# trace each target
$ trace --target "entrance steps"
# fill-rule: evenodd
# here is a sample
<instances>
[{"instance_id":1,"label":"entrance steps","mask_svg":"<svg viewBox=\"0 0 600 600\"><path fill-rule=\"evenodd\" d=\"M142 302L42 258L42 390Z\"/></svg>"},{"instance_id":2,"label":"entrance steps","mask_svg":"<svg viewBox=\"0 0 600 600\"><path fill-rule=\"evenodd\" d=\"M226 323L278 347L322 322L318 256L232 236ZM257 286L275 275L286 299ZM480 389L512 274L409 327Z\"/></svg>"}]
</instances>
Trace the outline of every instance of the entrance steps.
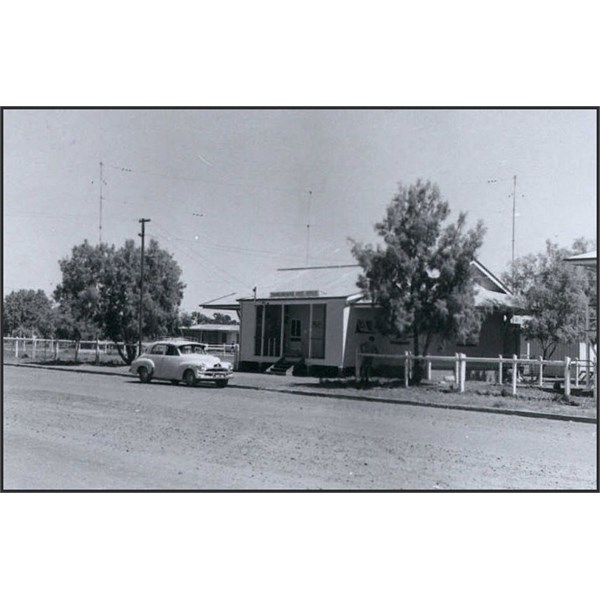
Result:
<instances>
[{"instance_id":1,"label":"entrance steps","mask_svg":"<svg viewBox=\"0 0 600 600\"><path fill-rule=\"evenodd\" d=\"M284 376L291 376L296 366L303 362L303 357L289 357L283 356L276 362L268 368L265 372L270 374Z\"/></svg>"}]
</instances>

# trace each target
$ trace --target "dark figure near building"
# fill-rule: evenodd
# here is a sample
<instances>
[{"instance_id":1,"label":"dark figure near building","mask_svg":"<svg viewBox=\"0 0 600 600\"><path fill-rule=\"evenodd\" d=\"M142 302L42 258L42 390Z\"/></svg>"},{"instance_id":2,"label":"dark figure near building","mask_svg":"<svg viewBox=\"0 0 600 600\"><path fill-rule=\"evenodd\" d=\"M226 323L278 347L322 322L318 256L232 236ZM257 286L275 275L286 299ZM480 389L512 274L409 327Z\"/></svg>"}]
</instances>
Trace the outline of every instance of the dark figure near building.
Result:
<instances>
[{"instance_id":1,"label":"dark figure near building","mask_svg":"<svg viewBox=\"0 0 600 600\"><path fill-rule=\"evenodd\" d=\"M360 376L360 380L361 384L368 384L372 373L373 361L373 357L369 356L361 357ZM362 343L360 347L360 352L363 354L378 354L378 349L374 342L375 338L371 335L367 341Z\"/></svg>"}]
</instances>

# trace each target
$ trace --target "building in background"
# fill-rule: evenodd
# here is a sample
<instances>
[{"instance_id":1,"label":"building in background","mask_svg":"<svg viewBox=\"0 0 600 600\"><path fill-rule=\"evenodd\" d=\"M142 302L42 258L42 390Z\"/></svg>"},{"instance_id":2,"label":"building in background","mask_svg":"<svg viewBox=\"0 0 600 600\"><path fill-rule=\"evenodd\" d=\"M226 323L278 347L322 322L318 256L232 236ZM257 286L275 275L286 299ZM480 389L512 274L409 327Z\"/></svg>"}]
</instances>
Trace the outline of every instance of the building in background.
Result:
<instances>
[{"instance_id":1,"label":"building in background","mask_svg":"<svg viewBox=\"0 0 600 600\"><path fill-rule=\"evenodd\" d=\"M235 345L239 344L240 334L240 325L236 324L221 324L206 323L185 327L181 327L180 332L183 337L213 346L224 345Z\"/></svg>"},{"instance_id":2,"label":"building in background","mask_svg":"<svg viewBox=\"0 0 600 600\"><path fill-rule=\"evenodd\" d=\"M302 371L317 375L336 375L352 371L355 366L357 349L370 336L374 336L379 353L403 355L406 350L412 350L411 339L385 337L376 331L376 308L356 285L361 270L360 265L345 265L282 269L278 270L269 286L258 290L253 297L239 298L236 305L219 306L207 305L203 308L235 309L239 311L241 325L239 363L240 369L261 371L272 369L284 372L300 366ZM440 339L432 342L430 354L452 355L456 352L463 352L472 356L493 357L518 353L520 327L510 322L517 310L514 298L507 287L478 261L473 261L472 266L477 288L476 302L485 312L481 333L476 343L458 346Z\"/></svg>"}]
</instances>

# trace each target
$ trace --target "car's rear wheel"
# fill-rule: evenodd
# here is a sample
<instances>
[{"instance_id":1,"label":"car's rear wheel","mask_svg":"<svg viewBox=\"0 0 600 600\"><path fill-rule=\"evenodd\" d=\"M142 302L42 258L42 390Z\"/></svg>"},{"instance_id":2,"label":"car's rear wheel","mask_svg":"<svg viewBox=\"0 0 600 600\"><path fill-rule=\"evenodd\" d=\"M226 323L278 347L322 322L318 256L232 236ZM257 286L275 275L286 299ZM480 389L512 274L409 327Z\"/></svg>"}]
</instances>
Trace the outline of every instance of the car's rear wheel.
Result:
<instances>
[{"instance_id":1,"label":"car's rear wheel","mask_svg":"<svg viewBox=\"0 0 600 600\"><path fill-rule=\"evenodd\" d=\"M141 383L148 383L151 381L151 377L150 373L146 367L140 367L137 371L138 376Z\"/></svg>"},{"instance_id":2,"label":"car's rear wheel","mask_svg":"<svg viewBox=\"0 0 600 600\"><path fill-rule=\"evenodd\" d=\"M183 376L183 380L184 382L187 386L192 387L196 385L197 381L196 377L194 373L191 369L189 369L184 372Z\"/></svg>"},{"instance_id":3,"label":"car's rear wheel","mask_svg":"<svg viewBox=\"0 0 600 600\"><path fill-rule=\"evenodd\" d=\"M216 381L215 382L217 387L223 388L227 386L228 382L228 380L218 380Z\"/></svg>"}]
</instances>

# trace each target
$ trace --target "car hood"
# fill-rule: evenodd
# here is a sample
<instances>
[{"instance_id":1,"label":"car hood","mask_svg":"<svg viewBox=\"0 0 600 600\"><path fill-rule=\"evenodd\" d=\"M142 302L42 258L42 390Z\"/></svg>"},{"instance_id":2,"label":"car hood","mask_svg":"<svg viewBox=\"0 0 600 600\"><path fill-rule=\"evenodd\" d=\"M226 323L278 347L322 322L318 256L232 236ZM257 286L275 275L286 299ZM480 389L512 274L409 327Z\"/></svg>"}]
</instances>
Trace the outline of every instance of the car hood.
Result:
<instances>
[{"instance_id":1,"label":"car hood","mask_svg":"<svg viewBox=\"0 0 600 600\"><path fill-rule=\"evenodd\" d=\"M227 367L230 363L225 361L221 361L218 357L210 355L185 355L181 357L182 363L198 365L203 365L210 368L219 367L217 366Z\"/></svg>"}]
</instances>

